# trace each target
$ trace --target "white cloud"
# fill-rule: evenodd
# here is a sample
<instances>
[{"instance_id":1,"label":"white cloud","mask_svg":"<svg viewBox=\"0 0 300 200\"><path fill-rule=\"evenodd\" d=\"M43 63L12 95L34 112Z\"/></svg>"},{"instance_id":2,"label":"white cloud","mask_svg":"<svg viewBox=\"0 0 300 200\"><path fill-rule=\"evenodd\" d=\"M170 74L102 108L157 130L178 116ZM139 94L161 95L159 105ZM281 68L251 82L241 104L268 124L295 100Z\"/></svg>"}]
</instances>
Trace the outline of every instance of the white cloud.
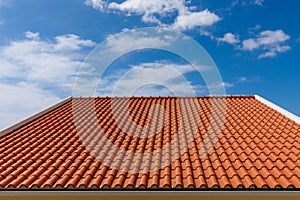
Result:
<instances>
[{"instance_id":1,"label":"white cloud","mask_svg":"<svg viewBox=\"0 0 300 200\"><path fill-rule=\"evenodd\" d=\"M141 32L129 31L132 33L128 34L123 34L119 36L115 36L115 35L107 37L107 42L106 46L107 50L115 52L122 52L126 49L132 49L133 47L136 49L140 48L144 48L145 46L149 47L153 46L154 47L163 47L169 45L172 40L173 40L172 36L168 37L167 35L165 38L156 37L156 36L151 37L145 32L146 33Z\"/></svg>"},{"instance_id":2,"label":"white cloud","mask_svg":"<svg viewBox=\"0 0 300 200\"><path fill-rule=\"evenodd\" d=\"M200 29L199 31L200 35L213 37L211 32L208 31L203 29Z\"/></svg>"},{"instance_id":3,"label":"white cloud","mask_svg":"<svg viewBox=\"0 0 300 200\"><path fill-rule=\"evenodd\" d=\"M249 30L257 30L261 29L261 25L257 24L253 27L249 28Z\"/></svg>"},{"instance_id":4,"label":"white cloud","mask_svg":"<svg viewBox=\"0 0 300 200\"><path fill-rule=\"evenodd\" d=\"M25 33L25 37L28 39L39 40L39 35L41 35L37 32L33 33L35 32L28 31L26 32Z\"/></svg>"},{"instance_id":5,"label":"white cloud","mask_svg":"<svg viewBox=\"0 0 300 200\"><path fill-rule=\"evenodd\" d=\"M52 40L40 40L39 33L25 32L25 39L18 40L10 42L8 45L0 47L0 88L1 92L0 105L1 112L0 117L0 129L38 111L43 108L48 106L58 101L61 97L70 96L74 77L78 68L79 68L84 57L83 50L94 45L93 41L80 39L77 35L66 35L58 36Z\"/></svg>"},{"instance_id":6,"label":"white cloud","mask_svg":"<svg viewBox=\"0 0 300 200\"><path fill-rule=\"evenodd\" d=\"M248 40L244 40L242 43L243 46L241 47L245 50L247 50L251 51L258 48L260 45L255 39L246 39Z\"/></svg>"},{"instance_id":7,"label":"white cloud","mask_svg":"<svg viewBox=\"0 0 300 200\"><path fill-rule=\"evenodd\" d=\"M238 82L244 82L248 80L248 78L243 76L238 78Z\"/></svg>"},{"instance_id":8,"label":"white cloud","mask_svg":"<svg viewBox=\"0 0 300 200\"><path fill-rule=\"evenodd\" d=\"M209 88L210 94L208 94L213 96L219 93L218 91L221 89L228 89L234 86L234 84L233 83L225 82L218 82L213 84L207 85L208 90Z\"/></svg>"},{"instance_id":9,"label":"white cloud","mask_svg":"<svg viewBox=\"0 0 300 200\"><path fill-rule=\"evenodd\" d=\"M288 51L291 47L287 45L285 45L285 42L289 40L290 36L286 34L283 30L277 30L273 31L271 30L267 30L261 32L254 38L247 39L242 42L242 47L240 47L244 50L252 51L258 49L265 51L259 55L259 58L269 57L273 57L280 53Z\"/></svg>"},{"instance_id":10,"label":"white cloud","mask_svg":"<svg viewBox=\"0 0 300 200\"><path fill-rule=\"evenodd\" d=\"M264 0L254 0L254 4L261 6L263 5Z\"/></svg>"},{"instance_id":11,"label":"white cloud","mask_svg":"<svg viewBox=\"0 0 300 200\"><path fill-rule=\"evenodd\" d=\"M238 77L234 83L235 84L246 83L259 82L261 81L261 77L259 76L255 76L251 77L241 76L242 77Z\"/></svg>"},{"instance_id":12,"label":"white cloud","mask_svg":"<svg viewBox=\"0 0 300 200\"><path fill-rule=\"evenodd\" d=\"M8 45L1 48L0 53L0 62L5 70L0 73L0 78L20 78L26 81L41 81L44 83L50 83L56 85L61 85L67 82L70 82L70 76L74 74L78 68L83 57L77 54L79 50L85 47L90 47L95 44L89 40L81 40L78 36L72 35L67 35L59 36L55 38L56 41L38 41L39 33L26 32L27 39L15 41L12 42ZM10 72L14 71L14 73Z\"/></svg>"},{"instance_id":13,"label":"white cloud","mask_svg":"<svg viewBox=\"0 0 300 200\"><path fill-rule=\"evenodd\" d=\"M258 39L257 37L257 42L262 45L267 45L279 43L283 42L291 38L290 37L290 36L286 34L281 30L272 31L268 30L260 33Z\"/></svg>"},{"instance_id":14,"label":"white cloud","mask_svg":"<svg viewBox=\"0 0 300 200\"><path fill-rule=\"evenodd\" d=\"M113 95L122 96L142 95L147 96L153 95L157 96L158 94L162 96L175 94L176 95L190 95L193 93L197 93L199 88L203 89L203 87L193 85L185 79L183 75L192 72L210 70L210 68L205 66L198 66L194 67L188 64L183 64L167 63L164 61L158 61L154 63L143 63L139 65L133 66L125 74L117 71L111 76L105 77L100 88L99 87L97 91L99 95L112 95L113 90ZM137 93L133 92L137 91Z\"/></svg>"},{"instance_id":15,"label":"white cloud","mask_svg":"<svg viewBox=\"0 0 300 200\"><path fill-rule=\"evenodd\" d=\"M291 47L289 46L278 46L274 47L268 50L270 51L263 53L259 55L259 58L274 57L278 54L276 53L280 53L285 52L291 49Z\"/></svg>"},{"instance_id":16,"label":"white cloud","mask_svg":"<svg viewBox=\"0 0 300 200\"><path fill-rule=\"evenodd\" d=\"M221 38L217 38L218 41L220 42L224 42L230 44L236 44L240 42L239 37L229 32L230 33L223 34L225 35Z\"/></svg>"},{"instance_id":17,"label":"white cloud","mask_svg":"<svg viewBox=\"0 0 300 200\"><path fill-rule=\"evenodd\" d=\"M102 11L104 11L105 7L106 9L107 3L107 2L103 0L86 0L85 3L87 6L91 6L95 9Z\"/></svg>"},{"instance_id":18,"label":"white cloud","mask_svg":"<svg viewBox=\"0 0 300 200\"><path fill-rule=\"evenodd\" d=\"M0 83L1 98L0 101L0 130L11 125L17 121L21 120L30 116L41 110L42 110L51 105L60 101L60 98L50 93L46 92L35 85L31 85L27 83L22 82L14 85L10 84L6 84Z\"/></svg>"},{"instance_id":19,"label":"white cloud","mask_svg":"<svg viewBox=\"0 0 300 200\"><path fill-rule=\"evenodd\" d=\"M86 0L85 4L103 12L106 10L109 11L116 11L124 13L128 15L136 15L141 16L141 20L146 23L150 23L159 25L164 27L168 27L183 31L185 30L192 29L197 27L210 26L219 21L220 17L206 9L201 11L195 11L196 8L193 6L189 6L190 1L180 0L153 0L149 1L141 0L126 0L120 3L114 2L109 3L105 1L101 0ZM169 23L162 23L163 19L167 18L171 15L174 15L174 21Z\"/></svg>"},{"instance_id":20,"label":"white cloud","mask_svg":"<svg viewBox=\"0 0 300 200\"><path fill-rule=\"evenodd\" d=\"M173 25L171 26L177 30L185 30L192 29L196 27L205 26L210 26L215 23L219 21L221 19L217 15L211 12L206 9L207 10L205 10L198 12L190 12L183 14L177 16Z\"/></svg>"},{"instance_id":21,"label":"white cloud","mask_svg":"<svg viewBox=\"0 0 300 200\"><path fill-rule=\"evenodd\" d=\"M227 7L220 9L227 12L228 12L238 9L244 9L255 6L263 6L263 4L264 0L231 0L231 4L226 8Z\"/></svg>"},{"instance_id":22,"label":"white cloud","mask_svg":"<svg viewBox=\"0 0 300 200\"><path fill-rule=\"evenodd\" d=\"M291 47L286 45L284 46L277 46L273 48L274 51L279 52L284 52L291 49Z\"/></svg>"},{"instance_id":23,"label":"white cloud","mask_svg":"<svg viewBox=\"0 0 300 200\"><path fill-rule=\"evenodd\" d=\"M55 37L56 43L54 47L55 49L56 50L61 51L59 50L64 50L68 51L73 50L78 50L83 47L91 47L95 46L95 43L93 41L89 40L81 40L79 37L79 36L72 34L66 34L68 35L63 35Z\"/></svg>"},{"instance_id":24,"label":"white cloud","mask_svg":"<svg viewBox=\"0 0 300 200\"><path fill-rule=\"evenodd\" d=\"M229 88L234 86L233 83L224 82L220 82L212 85L207 86L210 88L213 90L213 89L224 88Z\"/></svg>"},{"instance_id":25,"label":"white cloud","mask_svg":"<svg viewBox=\"0 0 300 200\"><path fill-rule=\"evenodd\" d=\"M164 17L165 15L166 17L168 13L173 13L176 11L182 12L186 12L188 8L186 7L185 2L184 0L153 0L149 1L141 0L126 0L125 2L119 3L113 2L109 4L108 8L121 11L126 12L130 14L142 15L144 20L145 19L146 19L146 23L149 17L155 17L155 14L157 14Z\"/></svg>"},{"instance_id":26,"label":"white cloud","mask_svg":"<svg viewBox=\"0 0 300 200\"><path fill-rule=\"evenodd\" d=\"M268 51L270 52L267 52L260 54L258 58L274 57L278 54L277 53L273 51Z\"/></svg>"}]
</instances>

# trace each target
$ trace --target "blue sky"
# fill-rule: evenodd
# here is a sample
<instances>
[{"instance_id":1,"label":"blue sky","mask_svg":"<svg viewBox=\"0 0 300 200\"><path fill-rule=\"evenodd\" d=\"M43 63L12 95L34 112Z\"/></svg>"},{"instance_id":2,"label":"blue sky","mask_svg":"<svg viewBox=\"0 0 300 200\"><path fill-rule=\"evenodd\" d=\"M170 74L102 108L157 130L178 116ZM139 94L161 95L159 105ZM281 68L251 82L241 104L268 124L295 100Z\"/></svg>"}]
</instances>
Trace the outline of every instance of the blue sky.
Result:
<instances>
[{"instance_id":1,"label":"blue sky","mask_svg":"<svg viewBox=\"0 0 300 200\"><path fill-rule=\"evenodd\" d=\"M0 0L0 88L1 92L0 105L0 129L4 128L71 95L75 76L80 67L81 63L91 50L104 40L110 39L112 35L131 29L147 27L163 27L184 33L202 45L215 62L222 76L223 82L215 84L225 86L227 95L249 95L258 94L299 116L300 112L300 95L299 91L300 71L300 34L299 27L300 15L298 10L300 3L292 0L283 1L279 0L220 0L216 1L201 0L197 1L169 0L116 0L112 1L98 0L51 0L46 1L26 0ZM128 84L138 84L149 70L154 70L152 76L157 76L162 82L174 77L166 76L158 77L157 74L164 71L163 65L179 69L194 87L197 95L207 95L203 80L189 71L186 61L170 53L157 50L146 50L124 55L114 62L106 73L105 85L98 90L98 95L107 95L117 79L129 69L135 69L130 80L126 80ZM140 88L134 95L169 95L165 88L157 85ZM173 81L174 85L184 91L180 81Z\"/></svg>"}]
</instances>

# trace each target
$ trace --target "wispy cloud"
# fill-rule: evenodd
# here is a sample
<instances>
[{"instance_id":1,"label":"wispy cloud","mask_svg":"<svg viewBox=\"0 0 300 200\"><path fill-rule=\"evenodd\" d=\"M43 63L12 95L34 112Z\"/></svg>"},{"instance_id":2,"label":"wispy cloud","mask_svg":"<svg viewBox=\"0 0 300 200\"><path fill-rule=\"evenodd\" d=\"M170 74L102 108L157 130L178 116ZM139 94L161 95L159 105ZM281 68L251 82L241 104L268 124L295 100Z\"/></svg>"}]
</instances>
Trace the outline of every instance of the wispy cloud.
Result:
<instances>
[{"instance_id":1,"label":"wispy cloud","mask_svg":"<svg viewBox=\"0 0 300 200\"><path fill-rule=\"evenodd\" d=\"M260 76L256 76L252 77L240 76L242 77L238 77L235 82L236 83L245 83L258 82L262 79L261 78Z\"/></svg>"},{"instance_id":2,"label":"wispy cloud","mask_svg":"<svg viewBox=\"0 0 300 200\"><path fill-rule=\"evenodd\" d=\"M237 80L237 82L244 82L248 80L247 77L242 76L243 77L239 77Z\"/></svg>"},{"instance_id":3,"label":"wispy cloud","mask_svg":"<svg viewBox=\"0 0 300 200\"><path fill-rule=\"evenodd\" d=\"M207 86L207 89L208 87L210 91L215 91L221 88L225 88L227 89L233 87L234 85L233 83L225 82L218 82L214 84L212 84Z\"/></svg>"},{"instance_id":4,"label":"wispy cloud","mask_svg":"<svg viewBox=\"0 0 300 200\"><path fill-rule=\"evenodd\" d=\"M25 36L27 39L38 40L41 38L39 36L41 35L37 32L35 32L27 31L26 33L25 31Z\"/></svg>"},{"instance_id":5,"label":"wispy cloud","mask_svg":"<svg viewBox=\"0 0 300 200\"><path fill-rule=\"evenodd\" d=\"M121 3L113 2L108 3L107 1L99 0L86 0L85 4L94 8L102 12L109 11L114 11L126 14L127 15L134 15L141 16L141 22L155 24L159 26L167 27L182 31L183 31L200 27L210 26L221 20L219 16L212 12L207 9L195 11L195 7L189 6L190 1L180 0L153 0L149 1L139 0L126 0ZM169 23L164 23L163 19L167 18L170 16L175 16L173 21Z\"/></svg>"},{"instance_id":6,"label":"wispy cloud","mask_svg":"<svg viewBox=\"0 0 300 200\"><path fill-rule=\"evenodd\" d=\"M50 92L46 91L42 89L36 84L31 84L27 82L19 82L15 84L4 83L0 83L1 98L0 101L0 130L16 122L26 118L31 115L32 115L41 110L61 100L61 99L54 94Z\"/></svg>"},{"instance_id":7,"label":"wispy cloud","mask_svg":"<svg viewBox=\"0 0 300 200\"><path fill-rule=\"evenodd\" d=\"M292 48L284 43L289 40L290 36L286 34L283 30L277 30L273 31L271 30L267 30L261 32L254 38L247 39L242 41L242 49L247 51L251 51L259 49L263 50L264 52L259 55L259 58L269 57L273 57L280 53L288 51L288 50Z\"/></svg>"},{"instance_id":8,"label":"wispy cloud","mask_svg":"<svg viewBox=\"0 0 300 200\"><path fill-rule=\"evenodd\" d=\"M74 77L84 57L83 49L91 47L95 45L92 41L81 39L77 36L71 34L58 36L53 39L40 40L40 33L27 31L24 39L12 41L8 45L0 47L0 67L1 65L0 78L1 95L0 102L1 107L0 124L0 129L24 117L34 113L47 106L57 101L62 97L70 95Z\"/></svg>"},{"instance_id":9,"label":"wispy cloud","mask_svg":"<svg viewBox=\"0 0 300 200\"><path fill-rule=\"evenodd\" d=\"M259 82L261 81L261 77L259 76L247 77L249 76L242 76L235 79L236 80L230 81L218 82L207 86L211 91L218 90L220 88L225 88L226 90L230 90L229 89L239 85L242 84L257 82Z\"/></svg>"},{"instance_id":10,"label":"wispy cloud","mask_svg":"<svg viewBox=\"0 0 300 200\"><path fill-rule=\"evenodd\" d=\"M241 9L255 7L259 6L259 7L263 6L264 0L246 0L248 1L244 0L232 0L229 6L225 8L219 9L219 10L228 12L232 11L236 9Z\"/></svg>"},{"instance_id":11,"label":"wispy cloud","mask_svg":"<svg viewBox=\"0 0 300 200\"><path fill-rule=\"evenodd\" d=\"M263 5L264 0L254 0L254 4L261 6Z\"/></svg>"},{"instance_id":12,"label":"wispy cloud","mask_svg":"<svg viewBox=\"0 0 300 200\"><path fill-rule=\"evenodd\" d=\"M2 47L0 53L1 56L0 61L2 67L3 65L6 70L3 71L11 72L14 71L14 73L7 73L2 71L0 74L0 78L14 78L21 79L24 81L39 81L46 83L53 84L52 86L64 84L70 81L70 76L75 73L75 72L78 67L83 56L78 54L78 51L85 47L91 47L95 45L91 40L83 40L75 35L63 35L55 37L54 41L44 40L39 40L39 33L25 32L26 39L14 41L7 45Z\"/></svg>"},{"instance_id":13,"label":"wispy cloud","mask_svg":"<svg viewBox=\"0 0 300 200\"><path fill-rule=\"evenodd\" d=\"M0 7L10 6L9 5L9 4L8 0L0 0ZM1 27L4 23L4 20L0 18L0 25Z\"/></svg>"},{"instance_id":14,"label":"wispy cloud","mask_svg":"<svg viewBox=\"0 0 300 200\"><path fill-rule=\"evenodd\" d=\"M102 81L102 85L97 91L98 95L106 96L105 95L112 96L110 95L123 96L142 95L146 96L155 95L190 95L195 94L202 91L204 88L203 86L192 84L186 79L185 79L184 75L188 73L202 71L210 70L210 67L204 66L193 66L189 64L179 64L163 61L159 61L151 63L142 63L138 65L130 66L130 67L125 74L121 69L106 77Z\"/></svg>"},{"instance_id":15,"label":"wispy cloud","mask_svg":"<svg viewBox=\"0 0 300 200\"><path fill-rule=\"evenodd\" d=\"M258 52L258 58L274 57L281 53L285 52L291 49L291 48L287 43L290 38L291 37L282 30L280 29L278 30L267 30L259 32L256 36L247 39L241 40L237 34L230 33L232 32L227 33L222 37L212 38L219 42L223 42L234 46L236 50L249 51L254 51ZM261 28L258 24L255 28L251 28L251 30L257 30Z\"/></svg>"},{"instance_id":16,"label":"wispy cloud","mask_svg":"<svg viewBox=\"0 0 300 200\"><path fill-rule=\"evenodd\" d=\"M106 7L107 7L107 2L104 0L86 0L85 3L85 5L90 6L94 7L93 8L101 11L104 12Z\"/></svg>"},{"instance_id":17,"label":"wispy cloud","mask_svg":"<svg viewBox=\"0 0 300 200\"><path fill-rule=\"evenodd\" d=\"M137 32L133 30L124 30L123 33L125 33L128 31L132 34L122 34L118 36L113 35L109 35L106 39L107 39L106 48L109 51L114 52L118 52L116 53L122 52L126 49L136 48L136 49L140 48L144 48L145 46L149 46L163 47L169 45L171 41L172 42L174 38L173 37L175 36L169 35L171 36L166 35L165 38L154 36L150 37L145 31L145 33L141 32Z\"/></svg>"},{"instance_id":18,"label":"wispy cloud","mask_svg":"<svg viewBox=\"0 0 300 200\"><path fill-rule=\"evenodd\" d=\"M251 31L256 31L262 28L261 25L257 24L253 27L251 27L248 29L250 34L251 33L253 32Z\"/></svg>"},{"instance_id":19,"label":"wispy cloud","mask_svg":"<svg viewBox=\"0 0 300 200\"><path fill-rule=\"evenodd\" d=\"M0 0L0 7L4 6L8 6L9 5L9 1L7 0Z\"/></svg>"}]
</instances>

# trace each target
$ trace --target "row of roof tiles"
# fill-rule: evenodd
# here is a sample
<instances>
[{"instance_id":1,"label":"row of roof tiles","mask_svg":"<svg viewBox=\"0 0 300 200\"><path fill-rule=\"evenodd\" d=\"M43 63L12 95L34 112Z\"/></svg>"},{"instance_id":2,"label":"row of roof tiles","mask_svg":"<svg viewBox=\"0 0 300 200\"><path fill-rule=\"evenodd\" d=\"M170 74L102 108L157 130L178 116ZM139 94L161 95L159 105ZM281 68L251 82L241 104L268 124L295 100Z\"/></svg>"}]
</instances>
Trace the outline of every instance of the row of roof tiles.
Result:
<instances>
[{"instance_id":1,"label":"row of roof tiles","mask_svg":"<svg viewBox=\"0 0 300 200\"><path fill-rule=\"evenodd\" d=\"M167 112L168 118L154 110L153 127L167 118L161 131L151 137L143 138L132 136L122 130L134 131L133 125L127 118L123 119L124 126L121 130L113 117L111 107L112 98L74 98L66 103L4 136L0 136L0 188L53 188L83 188L87 189L148 188L188 188L203 189L252 188L256 189L265 188L300 188L300 125L296 123L252 97L226 97L226 119L220 135L215 135L211 139L218 138L212 151L205 157L199 156L199 150L211 121L211 97L196 98L199 106L194 106L195 98L179 98L187 105L188 116L181 116L178 98L168 97L144 98L130 98L129 110L132 121L141 126L151 123L148 115L153 104L161 104ZM170 143L175 138L179 127L178 122L185 117L189 119L195 111L200 113L200 121L196 128L190 124L183 127L187 130L194 133L195 137L186 152L180 154L180 144L171 146L166 153L170 156L179 154L177 159L168 164L168 160L159 160L163 156L158 152L151 157L140 160L131 160L121 155L116 155L108 149L106 155L99 155L110 161L131 165L135 162L140 162L144 169L139 173L126 172L111 168L102 163L95 155L93 150L105 148L103 137L91 121L91 114L92 110L86 109L91 101L95 104L95 112L103 134L118 147L126 151L147 153L160 149ZM123 116L127 98L114 99L119 106L116 112ZM79 113L81 120L75 124L72 110L74 102L80 105ZM144 172L146 168L158 163L161 168L153 171ZM80 135L76 129L79 124L84 131L85 135Z\"/></svg>"}]
</instances>

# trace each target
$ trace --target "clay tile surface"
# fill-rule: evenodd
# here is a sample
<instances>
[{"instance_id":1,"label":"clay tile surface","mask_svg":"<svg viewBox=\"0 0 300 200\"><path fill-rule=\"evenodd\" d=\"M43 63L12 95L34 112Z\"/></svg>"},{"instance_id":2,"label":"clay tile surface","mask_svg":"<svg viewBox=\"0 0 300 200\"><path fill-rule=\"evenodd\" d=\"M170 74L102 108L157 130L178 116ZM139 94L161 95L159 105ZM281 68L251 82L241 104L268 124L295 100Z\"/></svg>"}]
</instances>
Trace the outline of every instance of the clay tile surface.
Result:
<instances>
[{"instance_id":1,"label":"clay tile surface","mask_svg":"<svg viewBox=\"0 0 300 200\"><path fill-rule=\"evenodd\" d=\"M300 189L300 125L258 100L253 96L233 96L229 97L122 97L71 98L24 122L2 132L0 138L0 189L97 189L101 190L110 189L192 189L196 190L209 189ZM213 109L216 115L212 114Z\"/></svg>"}]
</instances>

